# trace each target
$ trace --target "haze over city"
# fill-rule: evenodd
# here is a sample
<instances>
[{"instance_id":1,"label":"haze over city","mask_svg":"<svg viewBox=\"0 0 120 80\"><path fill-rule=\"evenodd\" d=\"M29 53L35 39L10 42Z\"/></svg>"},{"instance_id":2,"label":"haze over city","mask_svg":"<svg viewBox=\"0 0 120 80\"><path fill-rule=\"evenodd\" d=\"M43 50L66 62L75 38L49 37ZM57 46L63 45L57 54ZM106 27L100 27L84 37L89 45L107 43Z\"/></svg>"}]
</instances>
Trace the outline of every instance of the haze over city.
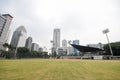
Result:
<instances>
[{"instance_id":1,"label":"haze over city","mask_svg":"<svg viewBox=\"0 0 120 80\"><path fill-rule=\"evenodd\" d=\"M18 0L1 0L0 3L0 13L5 14L3 13L8 13L12 15L14 17L12 23L10 27L11 29L11 36L14 30L21 25L25 26L25 27L27 31L27 35L32 37L33 38L33 42L37 42L41 47L46 46L49 50L51 46L51 45L50 41L53 40L53 29L56 28L60 28L61 32L61 40L65 39L68 40L72 40L76 39L80 40L80 44L83 45L89 44L92 43L99 43L99 42L103 43L107 43L106 37L102 32L104 29L109 28L110 31L108 35L109 35L110 42L119 41L120 39L120 37L118 37L120 34L120 9L120 1L118 0Z\"/></svg>"}]
</instances>

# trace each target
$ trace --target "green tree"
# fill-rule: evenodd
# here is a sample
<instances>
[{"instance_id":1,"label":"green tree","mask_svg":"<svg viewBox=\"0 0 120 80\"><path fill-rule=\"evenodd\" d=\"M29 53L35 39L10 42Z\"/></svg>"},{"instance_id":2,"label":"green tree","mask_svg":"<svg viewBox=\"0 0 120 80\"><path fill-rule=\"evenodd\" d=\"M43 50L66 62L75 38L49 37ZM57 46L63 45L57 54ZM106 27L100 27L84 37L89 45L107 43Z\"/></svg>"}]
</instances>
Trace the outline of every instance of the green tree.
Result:
<instances>
[{"instance_id":1,"label":"green tree","mask_svg":"<svg viewBox=\"0 0 120 80\"><path fill-rule=\"evenodd\" d=\"M3 45L4 48L1 52L1 56L7 58L12 58L14 55L13 49L12 51L11 48L12 46L10 44L6 43L4 44ZM8 51L6 51L6 48L8 48Z\"/></svg>"},{"instance_id":2,"label":"green tree","mask_svg":"<svg viewBox=\"0 0 120 80\"><path fill-rule=\"evenodd\" d=\"M9 48L9 44L8 43L4 43L3 46L6 51L6 48Z\"/></svg>"},{"instance_id":3,"label":"green tree","mask_svg":"<svg viewBox=\"0 0 120 80\"><path fill-rule=\"evenodd\" d=\"M120 42L114 42L109 44L111 44L111 46L113 53L114 56L120 56ZM110 52L109 45L107 43L104 47L105 51L106 56L107 55L111 55Z\"/></svg>"},{"instance_id":4,"label":"green tree","mask_svg":"<svg viewBox=\"0 0 120 80\"><path fill-rule=\"evenodd\" d=\"M42 57L45 58L49 58L48 52L42 52Z\"/></svg>"},{"instance_id":5,"label":"green tree","mask_svg":"<svg viewBox=\"0 0 120 80\"><path fill-rule=\"evenodd\" d=\"M24 47L18 47L17 50L17 54L16 54L18 58L25 58L30 57L30 52L28 48Z\"/></svg>"}]
</instances>

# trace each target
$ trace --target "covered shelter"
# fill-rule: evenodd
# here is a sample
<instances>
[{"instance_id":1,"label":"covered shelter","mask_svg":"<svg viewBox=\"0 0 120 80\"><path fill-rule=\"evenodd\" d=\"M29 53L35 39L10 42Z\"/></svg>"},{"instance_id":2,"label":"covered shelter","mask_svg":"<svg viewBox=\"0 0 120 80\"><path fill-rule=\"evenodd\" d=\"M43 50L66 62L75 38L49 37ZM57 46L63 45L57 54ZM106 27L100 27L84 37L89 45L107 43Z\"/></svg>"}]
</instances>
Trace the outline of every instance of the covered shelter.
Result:
<instances>
[{"instance_id":1,"label":"covered shelter","mask_svg":"<svg viewBox=\"0 0 120 80\"><path fill-rule=\"evenodd\" d=\"M104 51L101 49L92 47L79 45L71 44L70 45L77 49L81 52L93 52Z\"/></svg>"}]
</instances>

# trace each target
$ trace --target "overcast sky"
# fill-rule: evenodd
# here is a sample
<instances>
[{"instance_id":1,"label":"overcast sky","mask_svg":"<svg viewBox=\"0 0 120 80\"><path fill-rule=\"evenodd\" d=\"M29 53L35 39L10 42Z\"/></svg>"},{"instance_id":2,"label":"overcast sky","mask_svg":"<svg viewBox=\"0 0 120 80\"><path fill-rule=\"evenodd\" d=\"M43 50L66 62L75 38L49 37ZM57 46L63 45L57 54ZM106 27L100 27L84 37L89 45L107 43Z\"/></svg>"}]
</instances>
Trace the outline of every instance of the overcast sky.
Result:
<instances>
[{"instance_id":1,"label":"overcast sky","mask_svg":"<svg viewBox=\"0 0 120 80\"><path fill-rule=\"evenodd\" d=\"M54 39L53 38L53 29L56 28L60 28L61 30L61 40L65 39L68 40L72 40L79 39L81 45L91 44L100 43L98 42L107 43L107 41L106 37L102 32L103 29L109 28L110 31L108 35L111 42L118 41L120 41L120 0L0 0L0 13L2 14L7 13L11 14L14 18L11 25L11 34L18 26L23 25L24 25L27 31L27 35L32 37L33 38L33 42L36 42L37 43L42 47L46 46L49 50L51 45L50 40Z\"/></svg>"}]
</instances>

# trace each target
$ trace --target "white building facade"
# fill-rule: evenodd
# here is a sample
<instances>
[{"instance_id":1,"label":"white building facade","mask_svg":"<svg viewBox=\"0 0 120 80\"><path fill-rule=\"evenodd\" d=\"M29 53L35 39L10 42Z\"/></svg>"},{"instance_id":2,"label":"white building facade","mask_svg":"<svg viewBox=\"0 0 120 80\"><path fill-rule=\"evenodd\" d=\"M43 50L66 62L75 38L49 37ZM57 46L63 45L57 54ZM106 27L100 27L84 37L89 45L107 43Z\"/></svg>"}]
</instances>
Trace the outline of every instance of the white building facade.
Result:
<instances>
[{"instance_id":1,"label":"white building facade","mask_svg":"<svg viewBox=\"0 0 120 80\"><path fill-rule=\"evenodd\" d=\"M59 47L59 49L58 47L56 51L58 56L63 56L64 54L64 52L62 47Z\"/></svg>"},{"instance_id":2,"label":"white building facade","mask_svg":"<svg viewBox=\"0 0 120 80\"><path fill-rule=\"evenodd\" d=\"M67 49L67 40L63 39L65 40L62 40L62 45L63 51L66 51Z\"/></svg>"},{"instance_id":3,"label":"white building facade","mask_svg":"<svg viewBox=\"0 0 120 80\"><path fill-rule=\"evenodd\" d=\"M96 48L103 49L104 45L101 43L97 43L99 44L88 44L87 46Z\"/></svg>"},{"instance_id":4,"label":"white building facade","mask_svg":"<svg viewBox=\"0 0 120 80\"><path fill-rule=\"evenodd\" d=\"M32 43L31 51L32 49L32 51L36 51L39 52L39 45L36 43Z\"/></svg>"},{"instance_id":5,"label":"white building facade","mask_svg":"<svg viewBox=\"0 0 120 80\"><path fill-rule=\"evenodd\" d=\"M8 34L10 25L13 18L10 14L3 14L1 15L0 13L0 49L3 49L3 44L7 42L8 41L9 35Z\"/></svg>"},{"instance_id":6,"label":"white building facade","mask_svg":"<svg viewBox=\"0 0 120 80\"><path fill-rule=\"evenodd\" d=\"M41 47L39 47L39 52L43 52L43 48Z\"/></svg>"},{"instance_id":7,"label":"white building facade","mask_svg":"<svg viewBox=\"0 0 120 80\"><path fill-rule=\"evenodd\" d=\"M67 47L67 55L68 55L72 56L74 53L74 48L72 47Z\"/></svg>"},{"instance_id":8,"label":"white building facade","mask_svg":"<svg viewBox=\"0 0 120 80\"><path fill-rule=\"evenodd\" d=\"M32 41L32 37L28 37L26 40L26 41L25 47L28 48L31 52Z\"/></svg>"},{"instance_id":9,"label":"white building facade","mask_svg":"<svg viewBox=\"0 0 120 80\"><path fill-rule=\"evenodd\" d=\"M57 48L61 47L60 46L60 30L61 29L58 28L54 29L53 36L53 52L56 52Z\"/></svg>"}]
</instances>

